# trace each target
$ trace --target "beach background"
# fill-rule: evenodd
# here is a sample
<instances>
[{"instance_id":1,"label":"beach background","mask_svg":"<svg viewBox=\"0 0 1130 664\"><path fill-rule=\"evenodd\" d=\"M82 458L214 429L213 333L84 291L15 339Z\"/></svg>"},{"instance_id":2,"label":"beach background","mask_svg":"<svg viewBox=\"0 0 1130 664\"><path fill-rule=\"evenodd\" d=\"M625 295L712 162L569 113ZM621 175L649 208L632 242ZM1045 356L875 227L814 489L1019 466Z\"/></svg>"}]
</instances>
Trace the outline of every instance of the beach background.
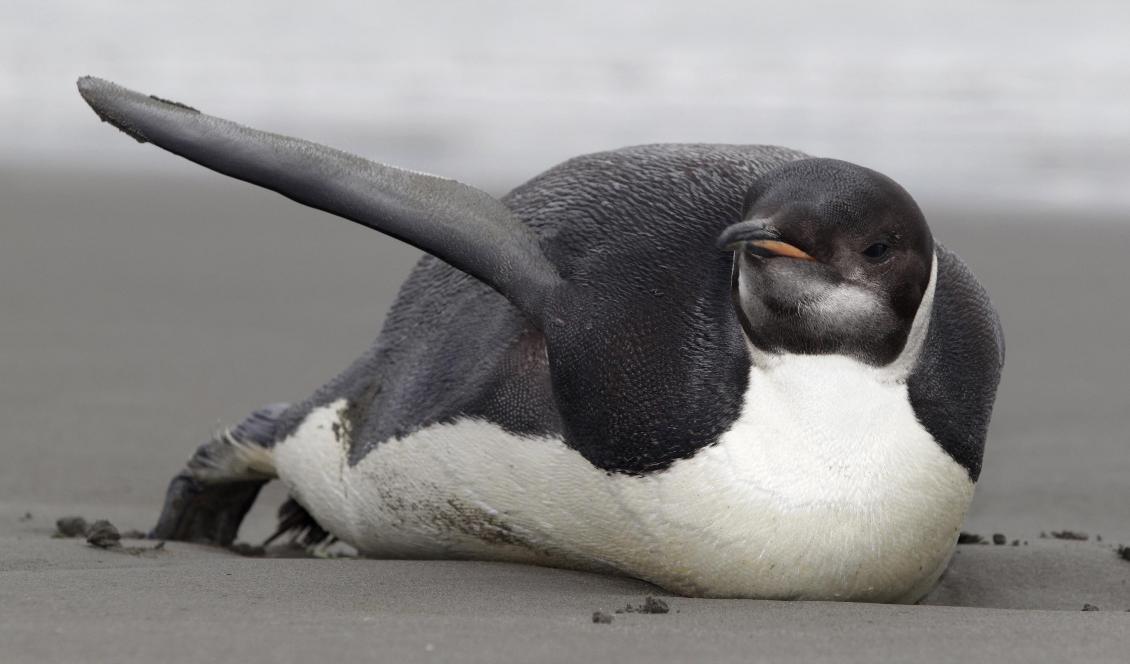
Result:
<instances>
[{"instance_id":1,"label":"beach background","mask_svg":"<svg viewBox=\"0 0 1130 664\"><path fill-rule=\"evenodd\" d=\"M17 2L0 4L0 660L6 662L368 659L382 661L816 661L1125 660L1130 640L1130 566L1114 549L1130 542L1130 347L1130 4L1053 2L681 3L415 3ZM390 163L451 176L498 193L575 154L637 143L683 141L780 144L877 168L904 184L921 203L937 238L963 256L989 290L1005 323L1008 357L976 498L965 529L1009 544L960 546L948 576L923 606L906 607L669 598L670 615L617 614L612 625L595 625L590 617L662 592L639 582L556 570L484 563L250 558L181 543L138 556L90 548L81 540L51 539L58 516L108 517L125 530L152 526L168 480L210 433L268 402L300 399L345 366L369 344L418 252L378 234L205 171L101 125L75 92L74 79L94 74L260 128L310 138ZM240 536L254 543L270 533L281 491L267 489ZM1084 542L1050 537L1064 529L1088 534Z\"/></svg>"}]
</instances>

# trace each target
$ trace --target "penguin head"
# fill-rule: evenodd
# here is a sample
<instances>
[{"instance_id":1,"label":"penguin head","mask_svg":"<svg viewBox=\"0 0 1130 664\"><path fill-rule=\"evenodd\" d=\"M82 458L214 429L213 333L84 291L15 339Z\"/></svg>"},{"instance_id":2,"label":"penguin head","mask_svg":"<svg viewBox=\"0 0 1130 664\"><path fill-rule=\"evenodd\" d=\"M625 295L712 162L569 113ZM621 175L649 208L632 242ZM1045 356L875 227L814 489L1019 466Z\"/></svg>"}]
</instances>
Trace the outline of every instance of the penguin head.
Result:
<instances>
[{"instance_id":1,"label":"penguin head","mask_svg":"<svg viewBox=\"0 0 1130 664\"><path fill-rule=\"evenodd\" d=\"M787 163L767 173L752 186L746 197L742 221L727 228L719 238L719 246L734 252L732 287L737 314L752 345L770 353L843 354L877 367L893 362L903 349L930 279L933 256L933 238L918 205L900 185L878 172L847 162L829 159L807 159Z\"/></svg>"}]
</instances>

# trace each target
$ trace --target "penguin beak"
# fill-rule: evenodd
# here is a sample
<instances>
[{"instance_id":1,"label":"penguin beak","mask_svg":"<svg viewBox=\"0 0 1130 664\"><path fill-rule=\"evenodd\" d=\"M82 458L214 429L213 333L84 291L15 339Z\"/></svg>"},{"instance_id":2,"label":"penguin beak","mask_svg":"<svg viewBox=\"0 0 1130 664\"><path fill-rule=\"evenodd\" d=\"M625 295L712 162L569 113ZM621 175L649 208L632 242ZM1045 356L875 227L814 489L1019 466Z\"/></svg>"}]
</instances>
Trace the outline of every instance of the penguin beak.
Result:
<instances>
[{"instance_id":1,"label":"penguin beak","mask_svg":"<svg viewBox=\"0 0 1130 664\"><path fill-rule=\"evenodd\" d=\"M763 222L754 220L739 223L729 227L719 236L718 243L720 248L729 251L736 251L744 249L755 255L765 258L776 257L782 257L808 261L816 261L813 257L798 247L785 241L781 240L778 232L765 226Z\"/></svg>"}]
</instances>

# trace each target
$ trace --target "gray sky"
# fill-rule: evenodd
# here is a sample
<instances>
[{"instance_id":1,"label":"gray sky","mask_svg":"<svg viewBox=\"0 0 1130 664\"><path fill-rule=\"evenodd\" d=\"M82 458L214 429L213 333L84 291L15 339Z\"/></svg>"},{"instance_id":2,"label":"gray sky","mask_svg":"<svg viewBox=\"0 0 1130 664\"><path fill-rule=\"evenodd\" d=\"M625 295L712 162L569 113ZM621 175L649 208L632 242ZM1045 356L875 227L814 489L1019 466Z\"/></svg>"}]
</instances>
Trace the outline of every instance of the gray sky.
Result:
<instances>
[{"instance_id":1,"label":"gray sky","mask_svg":"<svg viewBox=\"0 0 1130 664\"><path fill-rule=\"evenodd\" d=\"M0 7L0 168L89 168L188 174L193 169L151 148L141 148L96 121L73 90L76 76L91 73L257 127L316 139L360 154L502 190L571 155L635 143L666 141L774 143L870 165L902 181L919 199L1130 209L1130 2L1019 2L729 2L714 0L613 3L605 1L357 2L44 0L6 0Z\"/></svg>"}]
</instances>

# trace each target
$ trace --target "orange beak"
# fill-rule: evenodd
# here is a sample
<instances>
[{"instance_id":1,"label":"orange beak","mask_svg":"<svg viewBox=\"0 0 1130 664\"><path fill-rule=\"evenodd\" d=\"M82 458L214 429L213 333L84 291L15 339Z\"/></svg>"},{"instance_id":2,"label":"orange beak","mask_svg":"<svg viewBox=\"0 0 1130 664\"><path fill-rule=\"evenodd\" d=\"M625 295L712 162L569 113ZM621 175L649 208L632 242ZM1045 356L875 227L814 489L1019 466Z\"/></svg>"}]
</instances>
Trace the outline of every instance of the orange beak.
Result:
<instances>
[{"instance_id":1,"label":"orange beak","mask_svg":"<svg viewBox=\"0 0 1130 664\"><path fill-rule=\"evenodd\" d=\"M766 225L764 220L746 220L726 228L719 237L717 243L719 248L729 251L739 251L744 250L761 257L782 257L808 261L816 261L814 257L798 247L781 239L779 233Z\"/></svg>"},{"instance_id":2,"label":"orange beak","mask_svg":"<svg viewBox=\"0 0 1130 664\"><path fill-rule=\"evenodd\" d=\"M810 255L794 245L778 240L767 240L749 240L748 245L756 247L770 255L809 261L816 260Z\"/></svg>"}]
</instances>

